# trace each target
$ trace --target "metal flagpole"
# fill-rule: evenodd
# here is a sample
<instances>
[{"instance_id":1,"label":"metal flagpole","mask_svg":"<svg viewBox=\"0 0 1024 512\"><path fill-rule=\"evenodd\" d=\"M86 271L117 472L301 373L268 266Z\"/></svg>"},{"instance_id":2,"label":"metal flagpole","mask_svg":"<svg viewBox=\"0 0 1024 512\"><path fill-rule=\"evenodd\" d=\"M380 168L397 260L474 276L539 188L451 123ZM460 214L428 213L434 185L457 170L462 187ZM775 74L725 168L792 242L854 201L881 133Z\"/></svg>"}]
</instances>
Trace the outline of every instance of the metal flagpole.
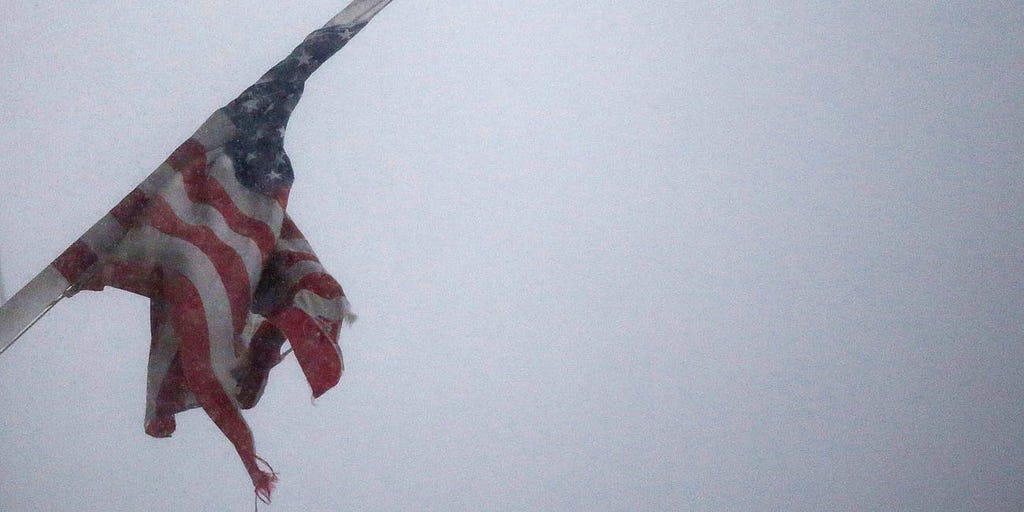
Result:
<instances>
[{"instance_id":1,"label":"metal flagpole","mask_svg":"<svg viewBox=\"0 0 1024 512\"><path fill-rule=\"evenodd\" d=\"M0 304L0 355L7 350L62 299L73 294L75 286L67 281L53 266L49 265L8 300Z\"/></svg>"},{"instance_id":2,"label":"metal flagpole","mask_svg":"<svg viewBox=\"0 0 1024 512\"><path fill-rule=\"evenodd\" d=\"M9 341L2 347L0 347L0 357L16 342L61 300L67 296L65 292L53 300L26 325ZM68 289L69 291L72 287L70 285Z\"/></svg>"}]
</instances>

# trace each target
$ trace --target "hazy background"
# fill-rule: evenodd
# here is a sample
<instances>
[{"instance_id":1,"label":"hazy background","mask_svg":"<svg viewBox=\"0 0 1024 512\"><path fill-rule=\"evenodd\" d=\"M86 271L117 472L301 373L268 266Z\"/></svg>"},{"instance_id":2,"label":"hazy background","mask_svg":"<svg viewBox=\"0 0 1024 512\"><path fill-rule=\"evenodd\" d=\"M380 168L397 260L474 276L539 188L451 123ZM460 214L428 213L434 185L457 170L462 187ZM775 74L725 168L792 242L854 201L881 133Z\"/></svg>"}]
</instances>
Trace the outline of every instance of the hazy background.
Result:
<instances>
[{"instance_id":1,"label":"hazy background","mask_svg":"<svg viewBox=\"0 0 1024 512\"><path fill-rule=\"evenodd\" d=\"M447 511L1022 510L1024 501L1024 3L1018 1L788 2L767 9L754 2L644 1L395 1L312 78L289 127L287 146L297 175L289 209L362 316L342 337L348 369L340 385L314 404L294 358L274 371L261 405L247 414L260 453L281 475L272 510ZM7 293L17 290L145 177L214 110L233 98L347 1L135 1L7 2L0 32L0 191L0 259ZM148 439L142 429L149 330L147 300L112 289L64 301L0 361L0 511L251 510L251 484L230 444L201 410L184 413L172 440Z\"/></svg>"}]
</instances>

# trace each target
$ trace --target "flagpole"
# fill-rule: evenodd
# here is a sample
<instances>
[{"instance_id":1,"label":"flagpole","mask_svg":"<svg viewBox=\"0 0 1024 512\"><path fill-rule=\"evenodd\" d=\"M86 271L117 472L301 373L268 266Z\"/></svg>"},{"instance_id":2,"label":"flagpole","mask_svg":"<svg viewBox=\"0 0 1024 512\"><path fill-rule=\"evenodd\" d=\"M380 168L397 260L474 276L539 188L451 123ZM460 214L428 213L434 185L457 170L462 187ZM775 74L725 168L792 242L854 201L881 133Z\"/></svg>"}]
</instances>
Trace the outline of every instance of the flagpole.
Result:
<instances>
[{"instance_id":1,"label":"flagpole","mask_svg":"<svg viewBox=\"0 0 1024 512\"><path fill-rule=\"evenodd\" d=\"M50 303L41 311L16 335L1 348L0 349L0 357L47 313L61 300L65 297L65 295L61 295Z\"/></svg>"},{"instance_id":2,"label":"flagpole","mask_svg":"<svg viewBox=\"0 0 1024 512\"><path fill-rule=\"evenodd\" d=\"M49 265L8 300L0 304L0 356L5 352L61 300L73 291L74 285L69 283L53 266Z\"/></svg>"}]
</instances>

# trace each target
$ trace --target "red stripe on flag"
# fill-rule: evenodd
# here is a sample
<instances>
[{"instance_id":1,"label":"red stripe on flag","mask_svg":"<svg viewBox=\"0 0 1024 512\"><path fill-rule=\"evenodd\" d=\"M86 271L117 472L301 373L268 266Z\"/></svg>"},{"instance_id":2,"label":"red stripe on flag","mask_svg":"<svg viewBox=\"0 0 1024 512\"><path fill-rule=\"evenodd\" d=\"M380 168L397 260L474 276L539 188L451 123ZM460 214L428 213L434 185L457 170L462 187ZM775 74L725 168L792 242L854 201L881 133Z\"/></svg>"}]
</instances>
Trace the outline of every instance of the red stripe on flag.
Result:
<instances>
[{"instance_id":1,"label":"red stripe on flag","mask_svg":"<svg viewBox=\"0 0 1024 512\"><path fill-rule=\"evenodd\" d=\"M209 176L207 170L206 148L194 139L189 139L175 150L166 161L171 167L182 174L188 196L193 202L212 205L223 216L231 229L254 240L264 257L269 254L275 244L273 232L265 223L247 216L241 212L219 182Z\"/></svg>"},{"instance_id":2,"label":"red stripe on flag","mask_svg":"<svg viewBox=\"0 0 1024 512\"><path fill-rule=\"evenodd\" d=\"M174 273L165 277L164 295L171 307L171 316L177 333L181 341L180 358L185 379L202 407L234 446L259 493L269 496L275 477L259 469L254 447L254 442L250 429L217 378L210 361L210 341L207 336L208 327L200 295L191 281L181 274Z\"/></svg>"},{"instance_id":3,"label":"red stripe on flag","mask_svg":"<svg viewBox=\"0 0 1024 512\"><path fill-rule=\"evenodd\" d=\"M334 341L328 337L316 321L300 309L293 307L288 307L275 314L269 320L284 332L311 387L314 397L318 397L337 384L343 371L343 364L340 351Z\"/></svg>"},{"instance_id":4,"label":"red stripe on flag","mask_svg":"<svg viewBox=\"0 0 1024 512\"><path fill-rule=\"evenodd\" d=\"M120 223L123 228L127 230L137 226L141 223L148 200L144 192L136 188L124 198L110 211L110 215Z\"/></svg>"},{"instance_id":5,"label":"red stripe on flag","mask_svg":"<svg viewBox=\"0 0 1024 512\"><path fill-rule=\"evenodd\" d=\"M286 214L283 219L280 234L280 238L285 240L296 239L304 239L304 237L291 218Z\"/></svg>"},{"instance_id":6,"label":"red stripe on flag","mask_svg":"<svg viewBox=\"0 0 1024 512\"><path fill-rule=\"evenodd\" d=\"M194 139L190 138L175 149L165 162L174 169L180 172L189 168L195 167L202 168L206 167L206 148L200 143Z\"/></svg>"},{"instance_id":7,"label":"red stripe on flag","mask_svg":"<svg viewBox=\"0 0 1024 512\"><path fill-rule=\"evenodd\" d=\"M313 254L305 252L284 251L280 251L275 254L275 263L280 266L281 269L286 269L298 263L306 261L319 262L318 258Z\"/></svg>"},{"instance_id":8,"label":"red stripe on flag","mask_svg":"<svg viewBox=\"0 0 1024 512\"><path fill-rule=\"evenodd\" d=\"M145 423L145 432L152 437L170 437L176 427L175 414L185 409L188 391L189 392L181 363L180 353L176 353L165 374L158 390L156 400L155 417Z\"/></svg>"},{"instance_id":9,"label":"red stripe on flag","mask_svg":"<svg viewBox=\"0 0 1024 512\"><path fill-rule=\"evenodd\" d=\"M283 210L287 208L288 198L289 200L290 187L281 186L277 189L273 198L279 205Z\"/></svg>"},{"instance_id":10,"label":"red stripe on flag","mask_svg":"<svg viewBox=\"0 0 1024 512\"><path fill-rule=\"evenodd\" d=\"M188 224L179 218L168 203L160 196L152 201L152 214L149 222L154 228L163 233L189 242L203 252L216 269L229 300L235 332L241 332L247 318L250 299L250 280L243 259L233 248L219 238L213 230L206 226Z\"/></svg>"},{"instance_id":11,"label":"red stripe on flag","mask_svg":"<svg viewBox=\"0 0 1024 512\"><path fill-rule=\"evenodd\" d=\"M155 271L156 263L150 262L118 261L112 261L104 264L102 273L100 286L106 285L148 297L153 297L158 291L159 283L159 277Z\"/></svg>"},{"instance_id":12,"label":"red stripe on flag","mask_svg":"<svg viewBox=\"0 0 1024 512\"><path fill-rule=\"evenodd\" d=\"M208 204L217 210L223 217L230 228L236 232L253 240L259 248L264 261L274 249L276 241L272 230L265 222L255 219L244 214L236 205L220 183L206 172L206 166L200 167L194 165L181 171L188 196L194 203Z\"/></svg>"},{"instance_id":13,"label":"red stripe on flag","mask_svg":"<svg viewBox=\"0 0 1024 512\"><path fill-rule=\"evenodd\" d=\"M297 285L292 288L291 292L291 296L302 290L308 290L326 299L336 299L344 295L342 288L333 277L326 273L311 273L302 277Z\"/></svg>"},{"instance_id":14,"label":"red stripe on flag","mask_svg":"<svg viewBox=\"0 0 1024 512\"><path fill-rule=\"evenodd\" d=\"M50 264L70 283L76 283L83 273L98 261L98 257L89 247L85 242L79 240L75 242Z\"/></svg>"}]
</instances>

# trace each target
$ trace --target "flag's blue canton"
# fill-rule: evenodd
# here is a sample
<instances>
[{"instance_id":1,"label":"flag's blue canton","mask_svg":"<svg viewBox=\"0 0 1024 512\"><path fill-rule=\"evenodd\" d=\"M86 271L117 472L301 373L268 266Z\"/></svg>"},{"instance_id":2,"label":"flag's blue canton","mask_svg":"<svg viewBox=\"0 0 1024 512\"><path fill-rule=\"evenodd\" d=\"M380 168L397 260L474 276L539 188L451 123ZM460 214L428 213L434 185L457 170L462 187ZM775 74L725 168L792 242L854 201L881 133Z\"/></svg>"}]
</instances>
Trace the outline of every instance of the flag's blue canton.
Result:
<instances>
[{"instance_id":1,"label":"flag's blue canton","mask_svg":"<svg viewBox=\"0 0 1024 512\"><path fill-rule=\"evenodd\" d=\"M324 62L348 42L365 24L353 26L335 26L323 28L312 33L285 59L270 70L257 82L224 108L238 131L238 135L224 147L234 164L236 177L246 187L274 198L291 186L294 176L290 161L284 150L283 139L289 116L300 99L306 79Z\"/></svg>"}]
</instances>

